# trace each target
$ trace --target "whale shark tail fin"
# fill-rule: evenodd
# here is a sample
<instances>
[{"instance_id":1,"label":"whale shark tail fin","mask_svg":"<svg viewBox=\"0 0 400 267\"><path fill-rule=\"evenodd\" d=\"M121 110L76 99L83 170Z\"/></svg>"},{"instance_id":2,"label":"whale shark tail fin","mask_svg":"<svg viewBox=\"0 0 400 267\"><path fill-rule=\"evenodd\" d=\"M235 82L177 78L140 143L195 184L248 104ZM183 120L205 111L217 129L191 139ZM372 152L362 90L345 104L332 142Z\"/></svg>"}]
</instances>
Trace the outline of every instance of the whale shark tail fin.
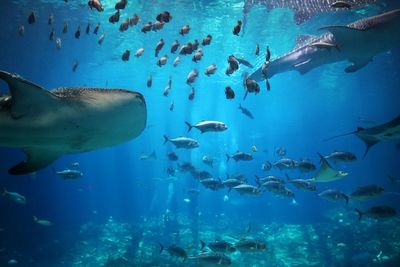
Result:
<instances>
[{"instance_id":1,"label":"whale shark tail fin","mask_svg":"<svg viewBox=\"0 0 400 267\"><path fill-rule=\"evenodd\" d=\"M41 150L29 150L25 149L24 152L25 152L27 156L27 160L19 163L13 167L8 170L9 174L14 175L20 175L32 173L49 165L56 160L59 156L59 155L60 154Z\"/></svg>"}]
</instances>

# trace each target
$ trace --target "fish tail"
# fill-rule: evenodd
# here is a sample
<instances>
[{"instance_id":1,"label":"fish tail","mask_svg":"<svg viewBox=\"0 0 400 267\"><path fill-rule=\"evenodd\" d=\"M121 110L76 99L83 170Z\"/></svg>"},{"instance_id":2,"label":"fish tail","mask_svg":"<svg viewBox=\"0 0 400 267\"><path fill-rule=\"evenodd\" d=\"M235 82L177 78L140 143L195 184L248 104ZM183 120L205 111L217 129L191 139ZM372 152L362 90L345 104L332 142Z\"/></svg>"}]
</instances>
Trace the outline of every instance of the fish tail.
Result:
<instances>
[{"instance_id":1,"label":"fish tail","mask_svg":"<svg viewBox=\"0 0 400 267\"><path fill-rule=\"evenodd\" d=\"M164 249L164 246L160 243L159 242L160 249L159 254L161 254Z\"/></svg>"},{"instance_id":2,"label":"fish tail","mask_svg":"<svg viewBox=\"0 0 400 267\"><path fill-rule=\"evenodd\" d=\"M188 127L188 132L190 132L193 127L189 122L185 121L185 123Z\"/></svg>"},{"instance_id":3,"label":"fish tail","mask_svg":"<svg viewBox=\"0 0 400 267\"><path fill-rule=\"evenodd\" d=\"M322 141L326 141L324 142L329 141L335 139L339 137L341 137L357 133L357 131L352 131L354 132L350 132L342 134L336 135Z\"/></svg>"},{"instance_id":4,"label":"fish tail","mask_svg":"<svg viewBox=\"0 0 400 267\"><path fill-rule=\"evenodd\" d=\"M359 216L358 220L361 221L363 214L359 209L355 208L355 210L358 214Z\"/></svg>"},{"instance_id":5,"label":"fish tail","mask_svg":"<svg viewBox=\"0 0 400 267\"><path fill-rule=\"evenodd\" d=\"M164 136L164 144L166 144L169 140L169 139L165 134Z\"/></svg>"},{"instance_id":6,"label":"fish tail","mask_svg":"<svg viewBox=\"0 0 400 267\"><path fill-rule=\"evenodd\" d=\"M230 162L229 161L231 157L230 155L226 154L227 159L226 162Z\"/></svg>"},{"instance_id":7,"label":"fish tail","mask_svg":"<svg viewBox=\"0 0 400 267\"><path fill-rule=\"evenodd\" d=\"M201 246L201 250L203 250L206 245L206 243L204 241L200 240Z\"/></svg>"}]
</instances>

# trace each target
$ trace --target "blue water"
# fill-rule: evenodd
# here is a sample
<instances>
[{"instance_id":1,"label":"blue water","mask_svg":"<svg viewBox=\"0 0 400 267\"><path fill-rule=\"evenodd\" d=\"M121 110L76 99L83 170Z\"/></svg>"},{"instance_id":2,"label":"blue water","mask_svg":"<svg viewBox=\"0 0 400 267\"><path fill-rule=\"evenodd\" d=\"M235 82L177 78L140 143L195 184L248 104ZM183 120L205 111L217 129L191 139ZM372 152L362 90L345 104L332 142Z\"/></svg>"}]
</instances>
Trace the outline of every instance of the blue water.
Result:
<instances>
[{"instance_id":1,"label":"blue water","mask_svg":"<svg viewBox=\"0 0 400 267\"><path fill-rule=\"evenodd\" d=\"M48 89L69 86L124 88L142 93L146 99L148 115L146 128L139 137L123 144L86 153L63 156L50 166L31 175L11 176L6 171L26 157L20 149L0 148L0 186L27 197L27 205L19 205L4 198L0 198L0 266L6 266L9 259L17 259L18 266L99 266L89 261L84 265L70 259L79 257L76 247L82 240L82 226L89 223L103 228L111 218L114 223L127 224L152 234L151 241L142 241L144 249L156 251L147 261L152 266L165 266L172 259L165 254L158 255L158 243L186 245L191 244L190 255L198 253L197 239L211 236L223 238L226 233L240 235L251 222L251 236L268 242L267 237L278 232L277 228L290 233L291 227L320 229L320 245L309 249L308 253L316 255L316 266L357 266L350 258L360 252L356 261L383 266L394 266L392 261L379 263L371 261L381 250L392 257L399 254L397 218L390 222L370 221L359 225L354 207L364 210L375 205L389 205L400 211L399 195L389 193L365 203L352 203L347 207L341 202L332 203L319 198L315 192L305 192L289 186L296 193L295 204L289 199L277 197L268 191L259 196L243 196L223 189L215 192L205 188L189 174L178 172L174 180L167 180L166 167L177 167L177 163L168 160L166 154L174 150L179 156L178 164L189 161L198 169L209 171L215 178L225 179L227 174L243 173L250 184L255 184L254 176L276 175L283 178L287 172L291 177L311 178L315 172L280 171L274 167L268 174L261 169L262 163L280 159L273 151L278 147L285 147L289 158L311 160L318 168L319 160L317 153L328 154L334 150L352 151L359 159L353 163L333 165L338 169L348 171L349 175L342 180L317 185L317 193L330 188L350 193L360 185L375 184L385 187L386 192L400 192L400 188L390 183L387 175L400 177L398 141L386 141L373 146L364 159L364 143L352 135L326 142L328 137L355 130L357 126L369 127L389 121L399 115L400 49L394 49L378 55L364 68L352 74L343 73L348 62L341 62L320 67L304 75L294 72L281 73L270 80L271 91L267 92L264 82L260 83L261 91L258 95L250 94L244 102L243 73L255 71L264 61L266 44L271 48L272 59L292 49L299 34L320 34L319 27L331 24L344 24L399 7L398 0L377 6L373 5L357 11L318 15L302 25L295 25L290 9L278 9L268 13L262 6L254 6L248 15L246 27L240 36L232 36L232 28L243 15L243 1L150 1L129 1L125 10L121 11L121 21L136 12L141 17L138 25L125 32L118 32L119 23L111 24L107 20L114 11L114 1L102 1L106 11L100 13L88 10L86 1L14 1L0 2L0 69L15 73ZM213 37L211 45L203 48L204 56L198 64L193 62L190 55L181 57L180 65L172 67L175 56L168 51L175 38L182 44L197 39L201 41L208 33ZM291 266L276 260L277 254L272 249L255 256L235 255L233 266ZM349 234L340 241L354 247L343 259L332 259L332 248L321 245L330 238L328 232L338 227ZM228 124L228 130L220 133L201 133L195 129L188 133L184 121L195 123L202 120L218 120ZM167 9L174 17L161 31L144 33L139 31L145 22L155 20L155 15ZM176 149L171 143L163 144L163 134L171 138L183 135L198 139L200 147L192 150ZM256 66L252 69L243 66L230 77L225 75L226 59L230 54L247 59ZM64 180L54 174L54 170L70 169L73 162L79 162L83 177L75 180ZM187 100L190 88L185 82L187 75L194 67L201 73L193 86L196 91L194 101ZM255 157L251 162L226 162L226 153L232 154L238 150L250 153ZM154 47L161 37L166 43L159 55L169 54L167 66L157 67ZM58 51L54 41L49 41L50 26L46 23L50 12L54 15L55 36L62 38L62 48ZM197 229L198 233L189 239L173 237L172 232ZM169 229L163 222L166 215L183 219L187 224L178 223ZM48 219L55 224L51 228L33 224L32 216ZM296 236L285 240L283 236L268 244L272 248L280 242L285 245L296 244ZM208 77L203 74L206 67L213 63L219 66L216 74ZM373 237L381 243L375 248L364 248L361 243ZM240 102L254 114L254 121L243 115L238 108ZM226 100L224 91L226 86L231 86L236 94L235 100ZM27 17L33 9L39 16L35 25L28 25ZM216 159L211 168L200 161L205 154ZM157 160L141 161L139 155L157 153ZM186 23L192 28L188 35L180 36L177 32ZM120 57L127 48L131 51L130 61L124 63ZM186 192L192 187L201 191L196 200ZM168 97L162 95L171 76L172 88ZM145 49L143 56L137 59L133 54L140 46ZM20 23L26 27L24 36L19 36L17 30ZM146 81L149 74L153 75L153 86L147 89ZM63 21L69 22L68 34L62 34ZM78 40L73 35L78 25L83 29ZM7 85L1 81L0 94L8 93ZM335 216L342 214L348 224L340 224ZM101 25L97 37L92 32L98 21ZM106 36L102 46L96 41L103 32ZM260 45L260 56L256 57L254 51L257 41ZM76 72L71 72L74 61L80 61ZM91 23L91 33L87 35L85 29L87 22ZM135 257L140 249L134 246L131 258ZM169 111L170 101L174 101L174 111ZM364 235L350 237L357 230ZM312 266L303 262L293 266ZM251 146L256 146L258 151L252 153ZM92 246L102 247L101 242ZM252 265L246 261L253 258Z\"/></svg>"}]
</instances>

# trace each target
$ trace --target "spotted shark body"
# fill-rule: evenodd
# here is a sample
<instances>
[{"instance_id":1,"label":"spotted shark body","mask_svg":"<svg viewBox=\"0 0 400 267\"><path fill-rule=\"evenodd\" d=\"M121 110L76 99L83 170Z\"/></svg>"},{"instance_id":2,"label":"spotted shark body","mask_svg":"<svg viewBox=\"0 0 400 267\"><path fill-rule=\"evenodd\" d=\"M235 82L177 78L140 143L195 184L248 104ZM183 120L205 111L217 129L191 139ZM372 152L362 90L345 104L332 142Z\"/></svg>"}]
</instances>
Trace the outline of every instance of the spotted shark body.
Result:
<instances>
[{"instance_id":1,"label":"spotted shark body","mask_svg":"<svg viewBox=\"0 0 400 267\"><path fill-rule=\"evenodd\" d=\"M244 17L244 23L247 19L247 15L254 6L262 6L266 8L268 12L274 9L279 8L284 8L293 10L294 14L294 20L296 24L301 24L308 20L314 16L321 13L330 13L343 11L348 9L336 8L332 6L338 0L245 0L244 5L243 11ZM366 5L375 3L378 0L349 0L345 1L351 6L351 9L359 9L365 7Z\"/></svg>"},{"instance_id":2,"label":"spotted shark body","mask_svg":"<svg viewBox=\"0 0 400 267\"><path fill-rule=\"evenodd\" d=\"M19 76L0 70L0 78L8 84L10 91L10 95L0 97L0 147L21 148L27 154L27 160L20 163L8 170L10 174L24 174L34 172L47 166L64 154L79 153L123 143L139 135L145 127L147 118L146 103L141 93L120 89L76 88L61 88L49 91Z\"/></svg>"},{"instance_id":3,"label":"spotted shark body","mask_svg":"<svg viewBox=\"0 0 400 267\"><path fill-rule=\"evenodd\" d=\"M329 26L320 28L329 32L318 36L308 36L300 41L298 46L293 50L269 62L265 62L257 71L250 75L250 78L259 81L270 78L279 73L295 70L303 74L308 72L313 69L326 64L343 61L349 61L352 63L344 71L348 73L354 72L362 68L372 61L373 57L378 54L400 46L400 34L397 33L400 26L400 9L396 9L382 14L357 21L344 26Z\"/></svg>"}]
</instances>

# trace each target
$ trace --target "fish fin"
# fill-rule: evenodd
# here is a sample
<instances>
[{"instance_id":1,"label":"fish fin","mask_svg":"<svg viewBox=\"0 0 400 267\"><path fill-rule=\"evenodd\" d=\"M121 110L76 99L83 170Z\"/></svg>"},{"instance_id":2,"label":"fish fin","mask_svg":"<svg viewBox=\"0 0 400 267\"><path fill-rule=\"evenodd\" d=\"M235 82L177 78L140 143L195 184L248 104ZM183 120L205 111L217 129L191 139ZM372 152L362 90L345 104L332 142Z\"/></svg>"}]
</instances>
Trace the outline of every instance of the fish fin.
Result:
<instances>
[{"instance_id":1,"label":"fish fin","mask_svg":"<svg viewBox=\"0 0 400 267\"><path fill-rule=\"evenodd\" d=\"M358 220L361 221L363 214L359 209L355 208L355 210L358 214L359 216Z\"/></svg>"},{"instance_id":2,"label":"fish fin","mask_svg":"<svg viewBox=\"0 0 400 267\"><path fill-rule=\"evenodd\" d=\"M305 22L311 18L314 14L304 9L305 10L295 10L294 13L294 18L296 25L299 25Z\"/></svg>"},{"instance_id":3,"label":"fish fin","mask_svg":"<svg viewBox=\"0 0 400 267\"><path fill-rule=\"evenodd\" d=\"M201 248L199 249L203 250L206 245L206 243L204 241L200 240L201 246Z\"/></svg>"},{"instance_id":4,"label":"fish fin","mask_svg":"<svg viewBox=\"0 0 400 267\"><path fill-rule=\"evenodd\" d=\"M357 71L361 69L367 65L368 63L372 61L372 58L368 57L367 58L353 59L350 60L352 63L353 64L345 68L345 72L348 73L352 73Z\"/></svg>"},{"instance_id":5,"label":"fish fin","mask_svg":"<svg viewBox=\"0 0 400 267\"><path fill-rule=\"evenodd\" d=\"M312 69L310 68L308 63L312 62L311 61L311 59L307 59L307 60L302 61L293 65L293 66L296 70L300 72L300 74L304 74L308 72L308 71Z\"/></svg>"},{"instance_id":6,"label":"fish fin","mask_svg":"<svg viewBox=\"0 0 400 267\"><path fill-rule=\"evenodd\" d=\"M27 161L23 161L19 163L13 167L8 170L9 174L14 175L21 175L31 173L48 166L58 158L59 158L60 154L58 153L40 150L30 149L24 149L25 154L26 153L27 157Z\"/></svg>"},{"instance_id":7,"label":"fish fin","mask_svg":"<svg viewBox=\"0 0 400 267\"><path fill-rule=\"evenodd\" d=\"M186 120L185 123L188 127L188 132L190 132L193 126L188 122Z\"/></svg>"},{"instance_id":8,"label":"fish fin","mask_svg":"<svg viewBox=\"0 0 400 267\"><path fill-rule=\"evenodd\" d=\"M50 92L39 86L17 75L9 73L4 71L0 71L0 79L4 80L9 86L10 92L12 99L11 114L14 119L18 119L33 111L37 112L45 108L49 108L52 104L57 102L58 97Z\"/></svg>"},{"instance_id":9,"label":"fish fin","mask_svg":"<svg viewBox=\"0 0 400 267\"><path fill-rule=\"evenodd\" d=\"M374 139L370 140L372 139L363 139L361 136L360 138L362 139L366 146L365 154L364 152L364 156L363 154L364 159L367 154L370 148L376 144L380 142L380 140Z\"/></svg>"},{"instance_id":10,"label":"fish fin","mask_svg":"<svg viewBox=\"0 0 400 267\"><path fill-rule=\"evenodd\" d=\"M164 144L168 142L169 140L169 139L165 134L164 136Z\"/></svg>"},{"instance_id":11,"label":"fish fin","mask_svg":"<svg viewBox=\"0 0 400 267\"><path fill-rule=\"evenodd\" d=\"M229 161L231 157L230 155L226 154L227 159L226 162L230 162Z\"/></svg>"}]
</instances>

